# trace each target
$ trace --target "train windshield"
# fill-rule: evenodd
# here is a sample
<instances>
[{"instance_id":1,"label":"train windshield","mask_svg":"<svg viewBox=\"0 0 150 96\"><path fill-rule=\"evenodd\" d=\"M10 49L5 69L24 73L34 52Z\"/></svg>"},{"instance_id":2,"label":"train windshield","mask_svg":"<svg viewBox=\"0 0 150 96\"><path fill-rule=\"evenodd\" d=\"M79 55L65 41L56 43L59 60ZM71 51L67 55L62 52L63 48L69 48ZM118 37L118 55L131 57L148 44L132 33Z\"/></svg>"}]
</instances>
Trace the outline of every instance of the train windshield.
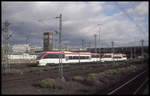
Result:
<instances>
[{"instance_id":1,"label":"train windshield","mask_svg":"<svg viewBox=\"0 0 150 96\"><path fill-rule=\"evenodd\" d=\"M43 55L44 54L46 53L44 52L40 53L37 57L37 59L40 59Z\"/></svg>"}]
</instances>

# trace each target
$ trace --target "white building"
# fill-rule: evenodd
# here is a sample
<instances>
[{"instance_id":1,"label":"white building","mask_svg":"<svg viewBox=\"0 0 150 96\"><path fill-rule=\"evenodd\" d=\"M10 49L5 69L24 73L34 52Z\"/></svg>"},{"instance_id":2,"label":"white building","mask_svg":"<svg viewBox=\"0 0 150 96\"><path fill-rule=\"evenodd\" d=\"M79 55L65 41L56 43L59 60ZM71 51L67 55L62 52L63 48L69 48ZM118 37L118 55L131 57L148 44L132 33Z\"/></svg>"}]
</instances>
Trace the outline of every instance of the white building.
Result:
<instances>
[{"instance_id":1,"label":"white building","mask_svg":"<svg viewBox=\"0 0 150 96\"><path fill-rule=\"evenodd\" d=\"M30 47L29 44L17 44L19 45L14 45L12 48L13 52L23 52L23 53L27 51L30 51Z\"/></svg>"},{"instance_id":2,"label":"white building","mask_svg":"<svg viewBox=\"0 0 150 96\"><path fill-rule=\"evenodd\" d=\"M42 51L43 50L42 47L34 46L30 46L30 51L33 52L38 51Z\"/></svg>"},{"instance_id":3,"label":"white building","mask_svg":"<svg viewBox=\"0 0 150 96\"><path fill-rule=\"evenodd\" d=\"M36 51L42 51L43 50L42 47L35 46L31 46L28 44L20 44L12 46L12 49L14 53L26 53L24 52L34 53Z\"/></svg>"}]
</instances>

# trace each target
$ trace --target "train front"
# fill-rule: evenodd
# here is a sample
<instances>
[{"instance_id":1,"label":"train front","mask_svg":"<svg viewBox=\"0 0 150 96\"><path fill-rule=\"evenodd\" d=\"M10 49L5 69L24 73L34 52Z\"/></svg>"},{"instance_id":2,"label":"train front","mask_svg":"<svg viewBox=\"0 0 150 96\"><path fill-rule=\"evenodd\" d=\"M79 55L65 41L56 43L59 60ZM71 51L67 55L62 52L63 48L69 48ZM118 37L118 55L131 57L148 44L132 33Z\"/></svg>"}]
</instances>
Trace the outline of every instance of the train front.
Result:
<instances>
[{"instance_id":1,"label":"train front","mask_svg":"<svg viewBox=\"0 0 150 96\"><path fill-rule=\"evenodd\" d=\"M45 53L46 52L42 52L37 56L36 61L36 65L39 66L44 66L46 65L42 63L42 58Z\"/></svg>"}]
</instances>

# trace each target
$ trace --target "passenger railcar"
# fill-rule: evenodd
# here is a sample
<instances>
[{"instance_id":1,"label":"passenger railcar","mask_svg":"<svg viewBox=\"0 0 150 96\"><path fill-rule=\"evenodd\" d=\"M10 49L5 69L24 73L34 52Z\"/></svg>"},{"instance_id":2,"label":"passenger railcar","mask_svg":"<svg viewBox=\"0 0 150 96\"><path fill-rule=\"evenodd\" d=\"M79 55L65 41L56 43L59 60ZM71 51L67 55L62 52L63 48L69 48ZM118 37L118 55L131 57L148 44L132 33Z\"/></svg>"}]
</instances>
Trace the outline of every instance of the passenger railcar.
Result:
<instances>
[{"instance_id":1,"label":"passenger railcar","mask_svg":"<svg viewBox=\"0 0 150 96\"><path fill-rule=\"evenodd\" d=\"M99 54L95 53L91 53L75 52L70 52L66 51L68 52L43 52L40 54L39 55L37 58L37 65L40 66L46 66L48 64L59 64L59 62L66 63L72 63L87 62L92 62L96 61L95 62L100 60Z\"/></svg>"},{"instance_id":2,"label":"passenger railcar","mask_svg":"<svg viewBox=\"0 0 150 96\"><path fill-rule=\"evenodd\" d=\"M108 54L104 54L101 59L101 62L110 61L120 61L127 60L126 54L119 54L107 53Z\"/></svg>"}]
</instances>

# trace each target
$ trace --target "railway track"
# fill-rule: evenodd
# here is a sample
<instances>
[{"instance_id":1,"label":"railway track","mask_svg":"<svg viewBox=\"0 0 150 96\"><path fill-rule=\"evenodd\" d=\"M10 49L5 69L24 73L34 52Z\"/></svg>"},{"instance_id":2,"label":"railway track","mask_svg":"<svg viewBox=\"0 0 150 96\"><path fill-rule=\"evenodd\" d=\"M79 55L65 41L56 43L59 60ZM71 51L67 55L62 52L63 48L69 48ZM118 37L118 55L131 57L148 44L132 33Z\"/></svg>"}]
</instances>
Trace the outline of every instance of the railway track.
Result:
<instances>
[{"instance_id":1,"label":"railway track","mask_svg":"<svg viewBox=\"0 0 150 96\"><path fill-rule=\"evenodd\" d=\"M15 74L11 76L4 75L2 79L2 82L5 87L3 88L12 87L18 85L25 81L27 82L38 81L44 78L50 77L55 78L59 76L58 67L60 66L52 66L55 68L51 68L51 69L50 71L47 67L39 67L39 69L41 68L42 71L41 72L39 71L34 70L33 72L26 72L22 74ZM83 74L87 74L93 72L99 72L109 69L111 69L111 67L108 68L107 66L103 66L107 63L99 64L95 63L91 64L87 63L83 63L79 65L74 64L68 65L67 63L64 67L64 75L67 79L68 74L72 76L77 75L82 75L81 74L81 73L79 74L78 73L78 71L82 71L82 73ZM47 73L51 73L51 74L49 74ZM44 74L45 73L47 74ZM51 75L52 73L52 76Z\"/></svg>"},{"instance_id":2,"label":"railway track","mask_svg":"<svg viewBox=\"0 0 150 96\"><path fill-rule=\"evenodd\" d=\"M15 64L11 65L11 67L9 68L14 69L18 69L24 71L22 70L30 69L28 70L32 71L32 68L36 68L37 70L40 69L44 68L45 69L49 69L51 67L52 70L58 68L59 68L59 64L50 64L46 66L41 67L37 67L33 64L28 64L14 65ZM71 67L76 66L74 67L78 66L82 66L80 67L85 66L85 67L92 66L101 66L99 67L104 66L113 66L111 65L115 63L111 62L104 62L98 63L100 62L96 63L98 62L89 62L91 63L87 62L89 63L79 63L81 64L77 63L65 64L63 64L64 69L65 67L69 67L73 66ZM117 63L121 65L125 65L125 66L129 64L127 63L129 62L124 61L118 62Z\"/></svg>"},{"instance_id":3,"label":"railway track","mask_svg":"<svg viewBox=\"0 0 150 96\"><path fill-rule=\"evenodd\" d=\"M140 73L134 77L122 84L116 87L116 86L113 88L109 89L109 92L108 90L107 95L122 95L137 94L143 94L141 93L144 87L145 88L144 86L148 83L148 79L147 75L148 77L147 73L149 72L146 71L144 71Z\"/></svg>"},{"instance_id":4,"label":"railway track","mask_svg":"<svg viewBox=\"0 0 150 96\"><path fill-rule=\"evenodd\" d=\"M88 70L85 72L90 71L94 69L97 70L95 69L99 69L98 66L99 68L100 66L100 71L104 71L103 68L108 66L112 64L112 62L111 62L105 66L107 64L105 63L98 64L95 62L91 64L87 63L77 64L79 65L75 64L72 64L68 65L70 64L65 64L64 67L64 72L74 72L78 70L79 71L83 70L82 71ZM30 73L32 71L33 73L40 74L40 73L43 74L40 72L38 72L39 70L44 71L49 71L53 73L54 75L54 73L58 73L59 66L57 65L52 65L52 67L50 67L50 65L48 67L44 66L46 67L38 67L38 70L31 71L33 70L31 69L35 67L32 67L26 66L22 65L26 68L29 68L29 71L25 72L23 72L23 74ZM18 80L29 78L29 76L27 75L22 77L20 74L16 74L14 75L18 75L21 77L17 78L13 78L13 75L12 78L8 79L4 74L4 78L2 78L2 82L6 82L16 80L20 81ZM107 69L117 68L120 66L113 66L115 67L104 68ZM125 64L121 64L123 65L122 67L128 66L128 64L126 64L123 62ZM21 69L23 68L22 66ZM18 67L17 68L18 70ZM50 71L49 69L50 68Z\"/></svg>"},{"instance_id":5,"label":"railway track","mask_svg":"<svg viewBox=\"0 0 150 96\"><path fill-rule=\"evenodd\" d=\"M52 66L55 67L50 69L52 70L50 70L46 67L40 67L38 68L42 70L42 72L41 72L34 70L34 71L30 73L30 71L28 72L26 72L21 75L15 74L15 77L14 75L10 76L5 75L7 76L3 78L2 79L2 89L5 88L3 89L11 88L22 85L24 82L25 86L29 86L34 84L36 82L42 79L47 78L57 78L59 76L58 67L60 66ZM84 76L86 74L93 72L98 72L103 71L109 69L116 68L118 67L107 67L113 63L114 62L109 62L107 66L104 66L108 63L104 63L98 64L96 62L91 64L87 63L83 63L79 65L74 64L68 65L69 64L64 65L64 76L68 78L72 78L69 76L80 75L82 74ZM123 65L122 67L130 65L125 62L122 62L119 64ZM25 66L26 68L30 68L29 66ZM20 67L23 68L25 67ZM81 72L78 72L79 71ZM7 78L8 77L10 78Z\"/></svg>"}]
</instances>

